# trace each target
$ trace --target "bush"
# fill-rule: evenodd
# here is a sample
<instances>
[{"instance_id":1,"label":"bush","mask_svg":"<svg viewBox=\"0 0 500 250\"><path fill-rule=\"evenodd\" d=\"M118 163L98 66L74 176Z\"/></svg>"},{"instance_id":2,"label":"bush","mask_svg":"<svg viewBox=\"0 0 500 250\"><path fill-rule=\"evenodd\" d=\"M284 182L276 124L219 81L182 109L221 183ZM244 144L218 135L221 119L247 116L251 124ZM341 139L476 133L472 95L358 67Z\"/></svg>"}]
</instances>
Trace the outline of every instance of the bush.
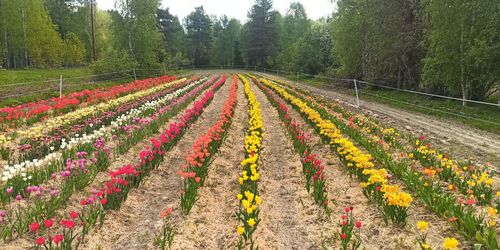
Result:
<instances>
[{"instance_id":1,"label":"bush","mask_svg":"<svg viewBox=\"0 0 500 250\"><path fill-rule=\"evenodd\" d=\"M133 76L132 69L138 66L137 62L127 51L121 50L114 50L109 53L104 58L93 63L90 67L94 75L102 75L97 77L98 80L104 80L118 77L129 76Z\"/></svg>"}]
</instances>

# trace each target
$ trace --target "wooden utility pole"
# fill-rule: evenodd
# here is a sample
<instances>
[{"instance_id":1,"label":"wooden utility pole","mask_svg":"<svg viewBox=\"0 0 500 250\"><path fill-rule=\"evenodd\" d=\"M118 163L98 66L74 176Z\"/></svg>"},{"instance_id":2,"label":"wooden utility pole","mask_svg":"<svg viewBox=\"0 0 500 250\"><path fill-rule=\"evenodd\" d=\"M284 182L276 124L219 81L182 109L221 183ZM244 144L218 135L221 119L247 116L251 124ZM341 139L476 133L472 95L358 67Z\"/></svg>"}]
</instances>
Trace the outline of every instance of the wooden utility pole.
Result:
<instances>
[{"instance_id":1,"label":"wooden utility pole","mask_svg":"<svg viewBox=\"0 0 500 250\"><path fill-rule=\"evenodd\" d=\"M95 23L95 10L96 12L95 0L90 0L91 27L92 46L93 60L94 61L98 60L97 59L96 44Z\"/></svg>"}]
</instances>

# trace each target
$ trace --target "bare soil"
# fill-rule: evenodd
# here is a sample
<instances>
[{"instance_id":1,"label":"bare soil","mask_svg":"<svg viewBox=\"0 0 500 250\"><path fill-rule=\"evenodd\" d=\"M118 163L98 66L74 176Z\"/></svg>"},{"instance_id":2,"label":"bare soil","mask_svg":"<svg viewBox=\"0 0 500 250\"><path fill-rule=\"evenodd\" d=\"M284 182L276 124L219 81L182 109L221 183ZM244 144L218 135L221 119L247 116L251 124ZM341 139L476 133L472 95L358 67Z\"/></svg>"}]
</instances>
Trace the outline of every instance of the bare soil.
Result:
<instances>
[{"instance_id":1,"label":"bare soil","mask_svg":"<svg viewBox=\"0 0 500 250\"><path fill-rule=\"evenodd\" d=\"M221 109L227 97L230 85L227 81L215 94L212 102L201 115L197 121L193 124L174 148L166 154L165 159L158 169L152 172L150 177L147 177L145 182L141 187L130 192L128 198L120 210L107 215L103 227L95 231L89 236L89 241L84 247L84 249L155 249L154 242L155 234L159 232L161 227L161 220L159 216L160 211L169 207L174 208L174 217L181 218L181 213L179 209L180 190L181 188L179 178L176 173L184 162L185 156L189 151L194 140L200 136L216 120ZM229 83L232 80L228 78Z\"/></svg>"},{"instance_id":2,"label":"bare soil","mask_svg":"<svg viewBox=\"0 0 500 250\"><path fill-rule=\"evenodd\" d=\"M199 199L194 205L190 213L176 228L176 232L172 249L234 249L238 238L235 230L238 225L235 214L239 206L238 201L236 197L239 192L239 188L238 179L240 171L240 163L244 158L243 148L246 129L248 123L247 106L247 102L243 90L243 86L240 82L238 86L238 100L232 123L226 138L213 162L209 168L208 177L205 182L205 186L199 191Z\"/></svg>"},{"instance_id":3,"label":"bare soil","mask_svg":"<svg viewBox=\"0 0 500 250\"><path fill-rule=\"evenodd\" d=\"M449 223L433 214L419 203L415 201L412 205L409 211L410 215L407 226L397 226L390 223L386 225L380 212L377 207L364 196L358 180L350 177L346 171L345 167L331 150L328 145L324 144L321 139L315 132L312 126L309 125L292 106L287 104L287 106L293 119L301 124L302 129L308 134L313 144L313 153L316 153L325 166L326 183L328 191L332 212L331 217L325 216L324 212L318 206L313 204L317 208L312 210L320 223L316 231L310 233L314 235L321 235L321 237L317 237L315 249L322 247L330 249L338 247L340 242L339 237L341 217L346 207L353 207L355 219L361 221L363 225L360 231L361 238L363 242L362 246L366 249L415 249L419 247L413 243L418 235L415 225L418 220L431 221L429 231L427 242L434 246L440 245L444 237L452 237L461 238L453 233ZM309 196L308 199L313 203L313 198Z\"/></svg>"}]
</instances>

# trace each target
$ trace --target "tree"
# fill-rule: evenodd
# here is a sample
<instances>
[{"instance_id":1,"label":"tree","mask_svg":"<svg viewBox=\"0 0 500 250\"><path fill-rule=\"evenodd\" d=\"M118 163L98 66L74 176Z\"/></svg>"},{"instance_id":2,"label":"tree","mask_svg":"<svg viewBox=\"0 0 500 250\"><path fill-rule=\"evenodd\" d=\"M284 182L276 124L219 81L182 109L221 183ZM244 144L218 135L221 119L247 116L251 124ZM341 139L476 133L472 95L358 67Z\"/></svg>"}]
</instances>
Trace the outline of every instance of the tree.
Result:
<instances>
[{"instance_id":1,"label":"tree","mask_svg":"<svg viewBox=\"0 0 500 250\"><path fill-rule=\"evenodd\" d=\"M282 49L286 50L288 48L294 43L308 31L310 27L310 23L303 5L299 2L291 3L289 8L287 11L283 21L283 30L281 38L281 43Z\"/></svg>"},{"instance_id":2,"label":"tree","mask_svg":"<svg viewBox=\"0 0 500 250\"><path fill-rule=\"evenodd\" d=\"M75 33L69 32L71 33L67 33L66 38L64 41L64 64L67 68L68 67L80 66L84 64L85 60L86 53L84 44L83 43Z\"/></svg>"},{"instance_id":3,"label":"tree","mask_svg":"<svg viewBox=\"0 0 500 250\"><path fill-rule=\"evenodd\" d=\"M61 65L62 61L62 41L45 8L42 0L33 0L29 1L15 0L0 0L0 17L3 33L2 45L4 52L4 60L7 68L38 67L53 67Z\"/></svg>"},{"instance_id":4,"label":"tree","mask_svg":"<svg viewBox=\"0 0 500 250\"><path fill-rule=\"evenodd\" d=\"M250 64L261 66L267 66L271 57L276 55L278 50L278 37L279 26L277 25L278 13L272 10L272 0L256 0L250 11L248 13L248 43L246 48L249 61Z\"/></svg>"},{"instance_id":5,"label":"tree","mask_svg":"<svg viewBox=\"0 0 500 250\"><path fill-rule=\"evenodd\" d=\"M333 15L332 32L334 41L333 48L333 55L340 63L340 68L336 69L338 74L348 77L355 77L359 78L363 75L362 71L363 45L362 27L363 23L361 8L356 3L357 0L339 0L337 3L337 12Z\"/></svg>"},{"instance_id":6,"label":"tree","mask_svg":"<svg viewBox=\"0 0 500 250\"><path fill-rule=\"evenodd\" d=\"M120 12L115 12L112 15L112 29L114 34L116 34L115 48L119 50L127 49L134 59L141 65L147 67L158 67L158 55L162 47L162 43L161 34L158 29L156 15L159 4L159 0L118 0L117 2Z\"/></svg>"},{"instance_id":7,"label":"tree","mask_svg":"<svg viewBox=\"0 0 500 250\"><path fill-rule=\"evenodd\" d=\"M214 38L213 54L212 58L215 65L224 65L229 66L234 65L234 62L235 42L239 42L241 30L241 24L237 19L233 19L229 20L226 16L222 16L221 18L217 20L213 28ZM238 51L240 54L239 49L238 47ZM241 57L241 53L239 56Z\"/></svg>"},{"instance_id":8,"label":"tree","mask_svg":"<svg viewBox=\"0 0 500 250\"><path fill-rule=\"evenodd\" d=\"M315 75L326 70L326 69L332 65L333 61L331 57L332 40L329 28L329 24L323 21L314 23L310 30L303 34L288 50L288 54L290 54L289 60L286 65L289 70L302 72Z\"/></svg>"},{"instance_id":9,"label":"tree","mask_svg":"<svg viewBox=\"0 0 500 250\"><path fill-rule=\"evenodd\" d=\"M190 47L188 53L189 57L193 59L194 66L200 66L207 65L210 61L210 50L212 47L212 42L211 31L212 23L209 16L205 12L203 6L195 8L195 11L188 15L185 20L185 24L187 32L187 36L189 40Z\"/></svg>"},{"instance_id":10,"label":"tree","mask_svg":"<svg viewBox=\"0 0 500 250\"><path fill-rule=\"evenodd\" d=\"M304 8L302 4L297 2L295 3L291 3L289 8L286 13L285 17L283 19L283 25L281 34L280 39L280 51L278 57L279 65L287 70L296 71L298 65L293 62L296 55L299 51L296 50L297 46L293 46L296 42L308 32L310 28L310 21L308 18Z\"/></svg>"},{"instance_id":11,"label":"tree","mask_svg":"<svg viewBox=\"0 0 500 250\"><path fill-rule=\"evenodd\" d=\"M419 45L422 41L422 30L419 11L420 5L420 0L340 0L338 4L338 12L334 15L333 26L334 46L333 51L341 65L337 73L340 75L368 79L396 87L416 87L420 78L420 63L423 53Z\"/></svg>"},{"instance_id":12,"label":"tree","mask_svg":"<svg viewBox=\"0 0 500 250\"><path fill-rule=\"evenodd\" d=\"M459 95L464 99L470 99L483 100L490 92L494 84L500 80L500 38L499 34L500 28L500 6L495 0L472 1L458 0L454 1L448 0L441 1L425 1L425 31L427 54L424 60L423 79L427 86L435 90L444 91L454 95Z\"/></svg>"},{"instance_id":13,"label":"tree","mask_svg":"<svg viewBox=\"0 0 500 250\"><path fill-rule=\"evenodd\" d=\"M157 9L157 18L158 26L160 31L163 35L164 43L164 48L166 52L173 56L179 53L184 54L186 51L186 36L183 28L179 21L178 17L174 16L170 13L168 8L164 9Z\"/></svg>"},{"instance_id":14,"label":"tree","mask_svg":"<svg viewBox=\"0 0 500 250\"><path fill-rule=\"evenodd\" d=\"M233 50L233 65L231 66L235 66L240 67L244 65L244 62L240 48L240 42L238 41L234 41Z\"/></svg>"}]
</instances>

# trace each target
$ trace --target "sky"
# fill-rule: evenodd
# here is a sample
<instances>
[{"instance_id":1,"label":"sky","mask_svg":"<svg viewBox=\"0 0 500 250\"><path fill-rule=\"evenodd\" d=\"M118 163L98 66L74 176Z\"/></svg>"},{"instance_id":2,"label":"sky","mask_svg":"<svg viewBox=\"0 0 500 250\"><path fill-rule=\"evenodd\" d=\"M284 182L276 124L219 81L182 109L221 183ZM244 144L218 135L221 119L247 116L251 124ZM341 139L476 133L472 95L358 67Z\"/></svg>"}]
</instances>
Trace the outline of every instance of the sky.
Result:
<instances>
[{"instance_id":1,"label":"sky","mask_svg":"<svg viewBox=\"0 0 500 250\"><path fill-rule=\"evenodd\" d=\"M224 14L231 18L236 18L244 22L246 21L248 11L254 3L254 0L162 0L162 6L170 8L170 13L178 16L182 20L198 6L203 5L206 12L210 15L215 15L220 16ZM284 14L291 2L301 2L304 6L309 17L310 18L315 20L324 17L330 16L334 9L334 4L329 0L274 0L273 3L274 8ZM114 4L115 0L97 0L98 7L106 10L114 8Z\"/></svg>"}]
</instances>

